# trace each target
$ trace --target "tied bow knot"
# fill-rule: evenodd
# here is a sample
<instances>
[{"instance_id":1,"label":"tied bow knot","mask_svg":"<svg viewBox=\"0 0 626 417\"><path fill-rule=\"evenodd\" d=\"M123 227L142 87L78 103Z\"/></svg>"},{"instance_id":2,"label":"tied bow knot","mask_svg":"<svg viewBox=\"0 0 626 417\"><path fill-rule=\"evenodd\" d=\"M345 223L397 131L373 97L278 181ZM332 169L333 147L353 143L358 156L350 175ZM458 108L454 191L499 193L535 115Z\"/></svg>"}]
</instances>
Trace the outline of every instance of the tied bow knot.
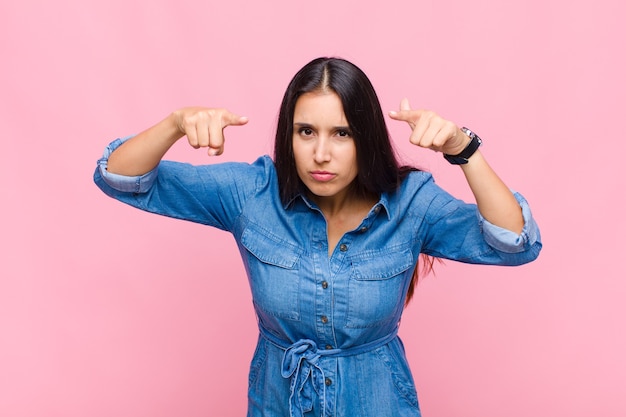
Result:
<instances>
[{"instance_id":1,"label":"tied bow knot","mask_svg":"<svg viewBox=\"0 0 626 417\"><path fill-rule=\"evenodd\" d=\"M279 338L266 329L263 325L259 325L261 336L274 345L284 351L281 367L281 374L285 379L290 378L290 394L289 401L290 417L303 417L305 412L313 410L313 391L319 395L322 417L326 417L326 410L328 403L326 396L326 379L320 361L321 357L343 357L362 354L383 346L398 336L398 325L388 334L378 339L359 345L344 349L328 349L320 350L314 341L307 339L302 339L292 344Z\"/></svg>"},{"instance_id":2,"label":"tied bow knot","mask_svg":"<svg viewBox=\"0 0 626 417\"><path fill-rule=\"evenodd\" d=\"M326 391L324 371L319 364L321 355L315 342L311 340L305 339L297 342L286 349L283 357L282 364L281 375L285 378L290 378L290 396L289 400L290 412L290 417L302 417L304 413L312 410L313 404L312 390L314 389L320 394L322 413L322 417L325 417L326 399ZM319 393L318 387L322 387L322 392Z\"/></svg>"}]
</instances>

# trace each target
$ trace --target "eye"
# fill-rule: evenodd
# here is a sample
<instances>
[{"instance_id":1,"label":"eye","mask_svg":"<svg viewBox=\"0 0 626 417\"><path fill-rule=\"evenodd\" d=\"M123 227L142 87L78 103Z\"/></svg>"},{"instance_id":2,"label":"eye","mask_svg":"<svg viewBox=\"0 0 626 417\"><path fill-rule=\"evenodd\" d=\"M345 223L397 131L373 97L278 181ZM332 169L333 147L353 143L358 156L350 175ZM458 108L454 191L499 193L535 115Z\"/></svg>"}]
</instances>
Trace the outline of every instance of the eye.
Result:
<instances>
[{"instance_id":1,"label":"eye","mask_svg":"<svg viewBox=\"0 0 626 417\"><path fill-rule=\"evenodd\" d=\"M306 127L302 127L298 129L299 134L303 136L310 136L313 134L313 130L310 128Z\"/></svg>"},{"instance_id":2,"label":"eye","mask_svg":"<svg viewBox=\"0 0 626 417\"><path fill-rule=\"evenodd\" d=\"M336 134L337 134L337 136L345 138L351 137L351 133L349 131L345 130L338 130Z\"/></svg>"}]
</instances>

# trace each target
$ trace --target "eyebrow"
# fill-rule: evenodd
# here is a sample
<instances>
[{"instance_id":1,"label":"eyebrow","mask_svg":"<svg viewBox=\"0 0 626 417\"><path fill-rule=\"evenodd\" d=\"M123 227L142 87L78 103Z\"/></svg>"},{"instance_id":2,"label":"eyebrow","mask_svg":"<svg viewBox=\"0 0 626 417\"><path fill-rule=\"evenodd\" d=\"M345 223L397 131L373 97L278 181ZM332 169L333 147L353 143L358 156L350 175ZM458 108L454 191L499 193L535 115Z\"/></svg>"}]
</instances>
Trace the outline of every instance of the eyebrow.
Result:
<instances>
[{"instance_id":1,"label":"eyebrow","mask_svg":"<svg viewBox=\"0 0 626 417\"><path fill-rule=\"evenodd\" d=\"M312 125L307 123L298 122L294 122L294 126L300 128L309 128L314 129L316 128ZM333 130L340 130L351 131L350 127L348 126L335 126L334 125Z\"/></svg>"}]
</instances>

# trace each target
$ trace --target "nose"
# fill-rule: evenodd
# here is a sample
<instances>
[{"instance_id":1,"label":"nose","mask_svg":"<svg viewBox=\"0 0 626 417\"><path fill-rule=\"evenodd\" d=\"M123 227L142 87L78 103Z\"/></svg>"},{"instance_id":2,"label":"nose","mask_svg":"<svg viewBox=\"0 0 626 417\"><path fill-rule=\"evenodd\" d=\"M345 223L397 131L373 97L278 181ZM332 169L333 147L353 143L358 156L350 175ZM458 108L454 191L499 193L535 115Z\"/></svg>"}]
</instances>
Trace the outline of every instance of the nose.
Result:
<instances>
[{"instance_id":1,"label":"nose","mask_svg":"<svg viewBox=\"0 0 626 417\"><path fill-rule=\"evenodd\" d=\"M314 159L316 163L322 163L330 161L330 138L320 135L317 141L316 140L316 145L314 151Z\"/></svg>"}]
</instances>

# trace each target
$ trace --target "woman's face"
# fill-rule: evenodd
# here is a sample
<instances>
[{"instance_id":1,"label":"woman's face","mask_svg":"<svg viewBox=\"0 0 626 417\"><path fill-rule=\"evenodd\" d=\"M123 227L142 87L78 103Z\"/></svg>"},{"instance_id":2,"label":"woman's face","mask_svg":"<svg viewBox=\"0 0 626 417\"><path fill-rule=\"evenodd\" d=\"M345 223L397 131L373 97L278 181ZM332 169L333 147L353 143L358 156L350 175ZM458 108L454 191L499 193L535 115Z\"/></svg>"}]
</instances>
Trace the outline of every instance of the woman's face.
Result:
<instances>
[{"instance_id":1,"label":"woman's face","mask_svg":"<svg viewBox=\"0 0 626 417\"><path fill-rule=\"evenodd\" d=\"M314 196L323 199L334 199L346 197L350 185L358 174L356 149L352 134L345 116L340 98L334 93L313 92L304 94L297 100L294 112L293 141L293 148L297 172L299 177Z\"/></svg>"}]
</instances>

